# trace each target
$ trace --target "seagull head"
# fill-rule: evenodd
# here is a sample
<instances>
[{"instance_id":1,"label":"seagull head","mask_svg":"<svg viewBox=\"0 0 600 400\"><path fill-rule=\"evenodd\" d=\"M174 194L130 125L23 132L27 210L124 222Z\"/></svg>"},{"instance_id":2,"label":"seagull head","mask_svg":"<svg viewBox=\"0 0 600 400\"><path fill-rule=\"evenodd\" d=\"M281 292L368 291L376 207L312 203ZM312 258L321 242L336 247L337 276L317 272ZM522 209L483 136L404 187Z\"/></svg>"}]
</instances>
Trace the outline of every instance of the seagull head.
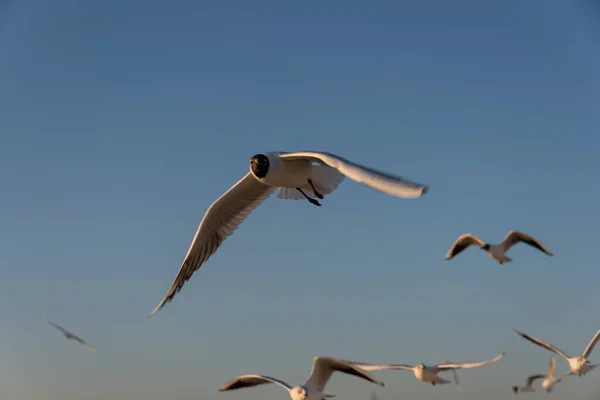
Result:
<instances>
[{"instance_id":1,"label":"seagull head","mask_svg":"<svg viewBox=\"0 0 600 400\"><path fill-rule=\"evenodd\" d=\"M270 165L269 159L266 155L262 154L256 154L250 158L250 171L254 174L256 178L265 178L269 170L269 163Z\"/></svg>"},{"instance_id":2,"label":"seagull head","mask_svg":"<svg viewBox=\"0 0 600 400\"><path fill-rule=\"evenodd\" d=\"M487 251L490 249L490 244L485 244L479 248L482 250Z\"/></svg>"},{"instance_id":3,"label":"seagull head","mask_svg":"<svg viewBox=\"0 0 600 400\"><path fill-rule=\"evenodd\" d=\"M423 363L419 363L416 367L417 369L421 370L425 368L425 365Z\"/></svg>"},{"instance_id":4,"label":"seagull head","mask_svg":"<svg viewBox=\"0 0 600 400\"><path fill-rule=\"evenodd\" d=\"M296 386L298 387L293 388L291 392L293 400L305 400L308 396L306 388L305 388L301 386Z\"/></svg>"},{"instance_id":5,"label":"seagull head","mask_svg":"<svg viewBox=\"0 0 600 400\"><path fill-rule=\"evenodd\" d=\"M519 390L518 386L514 385L513 387L512 385L512 390L515 394L518 393L518 388Z\"/></svg>"}]
</instances>

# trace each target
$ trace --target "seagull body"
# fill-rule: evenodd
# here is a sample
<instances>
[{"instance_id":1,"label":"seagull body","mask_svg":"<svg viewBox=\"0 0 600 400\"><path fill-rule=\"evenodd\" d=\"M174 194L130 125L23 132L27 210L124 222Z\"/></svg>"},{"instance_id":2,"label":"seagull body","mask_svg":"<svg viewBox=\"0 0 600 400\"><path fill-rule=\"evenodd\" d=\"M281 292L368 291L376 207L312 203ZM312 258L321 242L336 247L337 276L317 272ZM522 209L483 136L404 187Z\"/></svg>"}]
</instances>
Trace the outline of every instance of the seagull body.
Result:
<instances>
[{"instance_id":1,"label":"seagull body","mask_svg":"<svg viewBox=\"0 0 600 400\"><path fill-rule=\"evenodd\" d=\"M151 317L175 296L175 295L208 258L213 255L225 239L231 235L247 217L256 208L274 192L278 189L278 198L295 200L304 199L317 206L322 206L313 196L322 199L336 189L346 177L390 195L402 198L415 198L427 193L428 186L414 183L403 178L363 166L329 153L311 152L269 152L255 155L250 159L250 171L239 181L213 203L206 212L199 226L177 275L163 299L150 314Z\"/></svg>"},{"instance_id":2,"label":"seagull body","mask_svg":"<svg viewBox=\"0 0 600 400\"><path fill-rule=\"evenodd\" d=\"M513 261L504 254L512 247L520 242L522 242L534 247L550 256L554 256L545 246L528 234L518 231L510 231L500 244L492 244L486 243L471 233L463 234L455 241L446 254L445 259L450 260L467 248L472 245L479 246L481 250L485 251L490 257L501 264Z\"/></svg>"},{"instance_id":3,"label":"seagull body","mask_svg":"<svg viewBox=\"0 0 600 400\"><path fill-rule=\"evenodd\" d=\"M554 357L551 357L549 364L549 367L547 375L532 375L527 378L525 387L513 386L512 389L515 394L519 392L533 392L536 390L532 387L533 381L540 379L544 379L542 382L541 387L548 393L552 391L554 385L561 382L561 379L557 378L555 372L556 367L556 363Z\"/></svg>"},{"instance_id":4,"label":"seagull body","mask_svg":"<svg viewBox=\"0 0 600 400\"><path fill-rule=\"evenodd\" d=\"M94 352L97 352L97 349L87 343L77 336L68 331L64 328L50 321L46 318L44 316L43 321L47 324L48 324L52 326L58 330L61 331L64 337L69 340L75 340L83 345L88 349Z\"/></svg>"},{"instance_id":5,"label":"seagull body","mask_svg":"<svg viewBox=\"0 0 600 400\"><path fill-rule=\"evenodd\" d=\"M274 383L287 390L292 400L322 400L334 397L336 396L323 392L329 380L335 371L356 376L384 387L384 383L371 374L356 367L346 362L329 357L315 357L308 380L302 385L292 387L285 382L265 375L242 375L227 382L218 390L222 392L243 388L253 387L258 385Z\"/></svg>"},{"instance_id":6,"label":"seagull body","mask_svg":"<svg viewBox=\"0 0 600 400\"><path fill-rule=\"evenodd\" d=\"M365 371L388 370L411 370L419 381L432 384L433 385L451 383L449 381L439 377L438 373L449 370L460 369L464 369L480 367L493 363L501 359L505 353L501 353L492 359L480 362L460 363L445 363L429 367L421 363L416 366L412 366L401 364L388 364L386 365L347 361L350 363Z\"/></svg>"},{"instance_id":7,"label":"seagull body","mask_svg":"<svg viewBox=\"0 0 600 400\"><path fill-rule=\"evenodd\" d=\"M597 365L590 365L590 361L587 359L593 350L600 337L600 329L594 336L588 344L582 354L576 357L570 357L556 347L544 342L537 338L533 337L515 329L516 333L527 340L556 354L566 360L569 364L570 370L568 375L583 375L595 368Z\"/></svg>"}]
</instances>

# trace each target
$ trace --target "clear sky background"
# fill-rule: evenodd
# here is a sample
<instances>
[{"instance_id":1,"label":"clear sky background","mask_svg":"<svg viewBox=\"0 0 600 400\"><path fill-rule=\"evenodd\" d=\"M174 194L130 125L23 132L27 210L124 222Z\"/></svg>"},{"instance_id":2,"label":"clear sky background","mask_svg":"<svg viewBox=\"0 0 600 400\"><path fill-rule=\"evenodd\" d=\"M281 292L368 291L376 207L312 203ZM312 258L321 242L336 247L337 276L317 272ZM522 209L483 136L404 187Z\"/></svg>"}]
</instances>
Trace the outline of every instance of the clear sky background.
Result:
<instances>
[{"instance_id":1,"label":"clear sky background","mask_svg":"<svg viewBox=\"0 0 600 400\"><path fill-rule=\"evenodd\" d=\"M366 400L375 388L380 399L512 399L511 384L522 384L529 373L545 373L551 353L526 342L511 330L517 328L555 344L570 355L579 354L600 326L598 280L600 196L600 7L594 1L384 1L373 3L350 1L155 1L5 0L0 7L0 393L1 400L275 400L288 398L277 386L226 393L216 391L224 382L242 373L270 374L294 384L303 383L317 354L377 363L436 364L438 351L453 361L482 360L505 350L506 357L492 366L459 372L465 391L461 394L451 385L432 387L417 381L409 372L380 372L385 389L348 376L334 376L326 390L344 400ZM272 151L324 150L431 185L428 195L416 200L396 199L347 180L318 208L306 203L269 198L192 278L174 300L152 319L145 318L169 288L207 206L245 174L253 153ZM524 230L539 239L556 254L552 258L524 245L511 249L512 263L501 266L475 248L447 263L443 255L458 235L469 231L496 243L511 229ZM555 388L554 399L593 399L600 370L581 378L570 378ZM66 327L100 349L96 355L62 336L41 321L43 315ZM566 372L568 363L558 358L559 371ZM600 347L590 359L600 363ZM543 399L539 390L528 399Z\"/></svg>"}]
</instances>

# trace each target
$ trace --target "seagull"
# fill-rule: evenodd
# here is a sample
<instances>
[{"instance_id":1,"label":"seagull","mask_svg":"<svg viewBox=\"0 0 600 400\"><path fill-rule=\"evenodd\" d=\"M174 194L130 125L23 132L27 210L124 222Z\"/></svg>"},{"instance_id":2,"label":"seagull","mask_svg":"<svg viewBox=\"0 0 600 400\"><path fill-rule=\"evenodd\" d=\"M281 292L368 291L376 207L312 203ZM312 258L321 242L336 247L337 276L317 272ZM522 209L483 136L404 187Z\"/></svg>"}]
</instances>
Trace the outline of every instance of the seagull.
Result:
<instances>
[{"instance_id":1,"label":"seagull","mask_svg":"<svg viewBox=\"0 0 600 400\"><path fill-rule=\"evenodd\" d=\"M497 245L486 243L471 233L463 234L455 241L446 254L445 259L449 260L453 258L471 245L477 245L489 255L493 259L501 264L513 261L504 254L512 247L518 243L522 242L534 247L550 256L554 256L545 246L528 234L518 231L510 231L500 244Z\"/></svg>"},{"instance_id":2,"label":"seagull","mask_svg":"<svg viewBox=\"0 0 600 400\"><path fill-rule=\"evenodd\" d=\"M520 331L515 329L515 332L519 335L535 344L555 353L566 360L569 364L570 370L567 375L575 375L582 376L593 369L598 365L590 365L590 363L587 359L593 350L600 337L600 330L598 330L581 355L576 357L569 357L563 352L554 346L544 342L537 338L528 335Z\"/></svg>"},{"instance_id":3,"label":"seagull","mask_svg":"<svg viewBox=\"0 0 600 400\"><path fill-rule=\"evenodd\" d=\"M462 391L462 387L460 385L458 375L455 369L452 369L451 372L453 373L454 381L459 391ZM438 354L438 359L443 363L449 363L449 362L442 354Z\"/></svg>"},{"instance_id":4,"label":"seagull","mask_svg":"<svg viewBox=\"0 0 600 400\"><path fill-rule=\"evenodd\" d=\"M556 365L555 358L551 357L549 365L548 374L546 375L533 375L528 377L526 381L526 386L524 387L513 386L512 389L516 395L519 391L524 392L532 392L536 390L531 386L535 380L545 378L540 386L548 393L552 391L554 385L561 382L561 378L557 379L555 373Z\"/></svg>"},{"instance_id":5,"label":"seagull","mask_svg":"<svg viewBox=\"0 0 600 400\"><path fill-rule=\"evenodd\" d=\"M335 397L335 395L327 394L323 392L327 384L333 373L337 371L347 374L356 376L384 387L384 383L371 374L345 362L331 357L314 357L312 367L308 380L302 385L293 387L285 382L272 377L261 375L242 375L235 378L224 384L219 390L221 392L256 386L258 385L274 383L287 390L290 396L291 400L323 400L329 398Z\"/></svg>"},{"instance_id":6,"label":"seagull","mask_svg":"<svg viewBox=\"0 0 600 400\"><path fill-rule=\"evenodd\" d=\"M269 152L255 155L250 158L250 171L226 192L213 202L206 212L199 226L177 275L163 299L149 315L151 317L167 303L171 301L175 295L208 258L213 255L225 239L231 235L248 216L257 207L278 189L277 197L281 199L305 199L317 206L322 206L312 195L320 199L334 191L346 177L389 195L402 198L418 198L428 191L429 186L414 183L404 178L366 167L329 153L305 151L307 152Z\"/></svg>"},{"instance_id":7,"label":"seagull","mask_svg":"<svg viewBox=\"0 0 600 400\"><path fill-rule=\"evenodd\" d=\"M438 373L443 371L457 369L464 369L480 367L493 363L501 359L505 355L504 351L492 359L480 362L458 363L445 363L429 367L421 363L414 367L412 366L400 364L392 364L384 365L347 361L349 363L357 367L366 371L385 370L412 370L416 378L422 382L429 383L434 386L437 384L446 384L451 382L437 376Z\"/></svg>"},{"instance_id":8,"label":"seagull","mask_svg":"<svg viewBox=\"0 0 600 400\"><path fill-rule=\"evenodd\" d=\"M44 316L43 321L47 324L48 324L61 331L66 339L72 339L77 341L93 352L97 352L97 349L87 343L77 336L71 333L62 327L50 321L46 318Z\"/></svg>"}]
</instances>

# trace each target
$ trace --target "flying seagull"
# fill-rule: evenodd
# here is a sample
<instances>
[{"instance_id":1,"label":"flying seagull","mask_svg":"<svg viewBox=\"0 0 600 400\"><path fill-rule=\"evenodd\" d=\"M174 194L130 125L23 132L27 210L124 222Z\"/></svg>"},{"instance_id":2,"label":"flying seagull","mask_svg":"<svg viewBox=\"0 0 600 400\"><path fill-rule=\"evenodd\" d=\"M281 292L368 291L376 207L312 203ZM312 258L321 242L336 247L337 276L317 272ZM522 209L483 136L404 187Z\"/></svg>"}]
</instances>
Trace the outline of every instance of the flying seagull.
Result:
<instances>
[{"instance_id":1,"label":"flying seagull","mask_svg":"<svg viewBox=\"0 0 600 400\"><path fill-rule=\"evenodd\" d=\"M329 398L335 397L335 395L327 394L323 392L327 384L333 373L337 371L347 374L356 376L384 387L384 383L371 374L343 361L329 357L314 357L312 368L308 380L302 385L292 387L287 383L272 377L261 375L242 375L227 382L218 390L221 392L244 388L253 387L258 385L274 383L287 390L292 400L323 400Z\"/></svg>"},{"instance_id":2,"label":"flying seagull","mask_svg":"<svg viewBox=\"0 0 600 400\"><path fill-rule=\"evenodd\" d=\"M519 391L524 392L532 392L536 390L532 387L533 381L540 379L545 378L540 386L548 393L552 391L554 385L561 382L561 379L557 379L555 374L556 364L554 357L551 357L548 371L547 375L532 375L527 378L525 387L513 386L512 389L516 395Z\"/></svg>"},{"instance_id":3,"label":"flying seagull","mask_svg":"<svg viewBox=\"0 0 600 400\"><path fill-rule=\"evenodd\" d=\"M555 353L566 360L569 364L570 370L567 375L576 375L580 376L592 370L597 365L590 365L590 363L587 359L593 350L600 337L600 330L598 330L581 355L576 357L570 357L554 346L544 342L537 338L533 337L515 329L515 332L522 337L537 345Z\"/></svg>"},{"instance_id":4,"label":"flying seagull","mask_svg":"<svg viewBox=\"0 0 600 400\"><path fill-rule=\"evenodd\" d=\"M305 199L318 207L322 204L312 196L322 199L336 189L346 177L390 195L402 198L413 198L420 197L428 191L428 186L411 182L406 179L360 165L330 153L312 152L270 152L256 155L250 158L250 171L239 181L226 192L213 202L204 215L178 273L163 299L150 314L151 317L166 304L172 300L175 295L208 258L214 254L223 241L233 233L252 211L278 189L278 199Z\"/></svg>"},{"instance_id":5,"label":"flying seagull","mask_svg":"<svg viewBox=\"0 0 600 400\"><path fill-rule=\"evenodd\" d=\"M77 341L93 352L97 352L97 349L87 343L77 336L71 333L62 327L50 321L46 318L44 316L43 320L45 323L50 325L62 332L64 337L67 339L72 339Z\"/></svg>"},{"instance_id":6,"label":"flying seagull","mask_svg":"<svg viewBox=\"0 0 600 400\"><path fill-rule=\"evenodd\" d=\"M421 363L416 366L412 366L401 364L390 364L386 365L347 361L353 365L358 367L366 371L387 370L412 370L416 378L422 382L429 383L433 385L451 383L449 381L439 377L438 373L448 370L459 369L464 369L480 367L493 363L501 359L505 353L501 353L492 359L480 362L458 363L445 363L429 367Z\"/></svg>"},{"instance_id":7,"label":"flying seagull","mask_svg":"<svg viewBox=\"0 0 600 400\"><path fill-rule=\"evenodd\" d=\"M446 254L445 259L450 260L467 248L472 245L478 246L483 250L493 259L501 264L503 264L513 260L504 254L512 247L518 243L522 242L534 247L550 256L554 256L545 246L528 234L518 231L510 231L500 244L492 244L486 243L471 233L463 234L455 241Z\"/></svg>"},{"instance_id":8,"label":"flying seagull","mask_svg":"<svg viewBox=\"0 0 600 400\"><path fill-rule=\"evenodd\" d=\"M460 385L458 375L455 369L450 370L453 374L454 381L459 391L462 391L462 387ZM438 359L439 359L441 363L449 363L449 362L442 354L438 354Z\"/></svg>"}]
</instances>

